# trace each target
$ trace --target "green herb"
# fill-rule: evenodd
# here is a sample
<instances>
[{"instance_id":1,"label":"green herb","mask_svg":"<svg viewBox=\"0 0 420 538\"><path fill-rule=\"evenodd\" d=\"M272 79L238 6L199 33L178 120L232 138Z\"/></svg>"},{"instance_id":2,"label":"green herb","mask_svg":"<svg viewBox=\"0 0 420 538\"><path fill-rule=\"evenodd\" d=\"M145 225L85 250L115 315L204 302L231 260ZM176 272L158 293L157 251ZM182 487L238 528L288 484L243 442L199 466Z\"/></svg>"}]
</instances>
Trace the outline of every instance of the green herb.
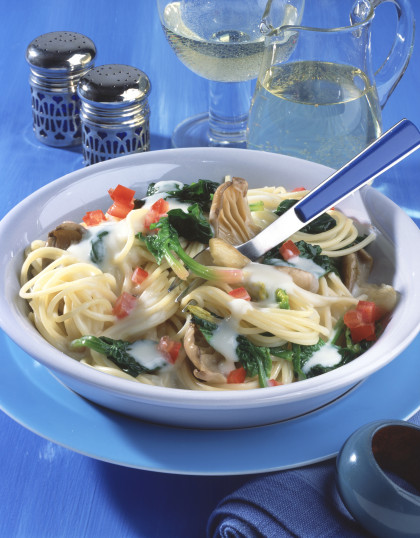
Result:
<instances>
[{"instance_id":1,"label":"green herb","mask_svg":"<svg viewBox=\"0 0 420 538\"><path fill-rule=\"evenodd\" d=\"M290 309L289 299L288 295L284 289L278 288L275 293L276 302L277 302L280 309Z\"/></svg>"},{"instance_id":2,"label":"green herb","mask_svg":"<svg viewBox=\"0 0 420 538\"><path fill-rule=\"evenodd\" d=\"M102 231L97 234L94 239L91 240L91 245L90 258L92 262L96 264L100 264L103 260L105 256L105 246L103 240L103 238L110 232L106 231Z\"/></svg>"},{"instance_id":3,"label":"green herb","mask_svg":"<svg viewBox=\"0 0 420 538\"><path fill-rule=\"evenodd\" d=\"M302 232L310 234L316 234L324 232L329 230L335 227L336 223L335 219L326 213L324 213L318 217L301 229ZM294 199L286 199L281 202L275 211L275 212L279 217L283 214L289 209L295 205L299 201Z\"/></svg>"},{"instance_id":4,"label":"green herb","mask_svg":"<svg viewBox=\"0 0 420 538\"><path fill-rule=\"evenodd\" d=\"M170 225L173 226L179 235L190 241L198 241L204 244L208 244L213 235L211 227L204 215L198 203L196 203L188 207L188 213L187 213L181 209L175 209L168 211L168 217Z\"/></svg>"},{"instance_id":5,"label":"green herb","mask_svg":"<svg viewBox=\"0 0 420 538\"><path fill-rule=\"evenodd\" d=\"M191 204L198 203L203 212L209 212L213 196L220 184L216 182L208 180L199 179L198 181L189 185L187 184L182 186L181 188L177 186L176 190L169 191L166 193L166 197L170 197L178 199L180 201Z\"/></svg>"},{"instance_id":6,"label":"green herb","mask_svg":"<svg viewBox=\"0 0 420 538\"><path fill-rule=\"evenodd\" d=\"M98 337L87 335L71 342L71 348L87 347L95 351L104 355L115 364L123 371L131 376L136 377L140 374L147 373L153 373L166 363L162 358L162 365L152 370L147 368L138 362L129 353L131 343L123 340L116 340L102 336Z\"/></svg>"}]
</instances>

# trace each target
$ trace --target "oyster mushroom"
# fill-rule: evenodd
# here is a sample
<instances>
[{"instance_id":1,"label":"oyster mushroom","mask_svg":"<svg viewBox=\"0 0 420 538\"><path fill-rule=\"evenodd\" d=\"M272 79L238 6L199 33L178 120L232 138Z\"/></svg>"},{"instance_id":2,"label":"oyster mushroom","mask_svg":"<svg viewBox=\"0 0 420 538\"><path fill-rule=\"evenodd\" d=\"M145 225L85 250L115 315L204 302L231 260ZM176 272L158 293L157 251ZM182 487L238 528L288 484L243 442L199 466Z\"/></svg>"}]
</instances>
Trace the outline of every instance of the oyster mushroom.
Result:
<instances>
[{"instance_id":1,"label":"oyster mushroom","mask_svg":"<svg viewBox=\"0 0 420 538\"><path fill-rule=\"evenodd\" d=\"M188 357L195 367L194 372L195 377L201 380L216 383L226 383L228 373L235 368L234 362L226 359L209 345L199 331L195 328L194 324L190 323L186 331L184 338L184 348Z\"/></svg>"},{"instance_id":2,"label":"oyster mushroom","mask_svg":"<svg viewBox=\"0 0 420 538\"><path fill-rule=\"evenodd\" d=\"M209 220L214 232L214 237L222 239L228 243L234 245L242 244L259 233L260 229L254 222L249 207L247 199L248 183L243 178L233 177L231 181L228 181L219 186L214 194L209 216Z\"/></svg>"},{"instance_id":3,"label":"oyster mushroom","mask_svg":"<svg viewBox=\"0 0 420 538\"><path fill-rule=\"evenodd\" d=\"M292 278L294 283L301 288L314 293L317 293L319 288L319 282L315 275L307 271L297 268L293 267L279 266L275 266L276 270L289 274Z\"/></svg>"},{"instance_id":4,"label":"oyster mushroom","mask_svg":"<svg viewBox=\"0 0 420 538\"><path fill-rule=\"evenodd\" d=\"M351 293L356 285L366 281L371 271L373 263L372 257L363 249L343 256L341 263L341 275L344 285L348 288Z\"/></svg>"},{"instance_id":5,"label":"oyster mushroom","mask_svg":"<svg viewBox=\"0 0 420 538\"><path fill-rule=\"evenodd\" d=\"M209 244L210 253L214 264L215 265L237 268L244 268L251 260L242 254L233 246L220 238L211 238Z\"/></svg>"},{"instance_id":6,"label":"oyster mushroom","mask_svg":"<svg viewBox=\"0 0 420 538\"><path fill-rule=\"evenodd\" d=\"M79 224L71 221L65 221L50 232L49 232L47 241L46 246L56 247L60 249L65 250L72 244L80 242L84 233L86 232L86 228Z\"/></svg>"},{"instance_id":7,"label":"oyster mushroom","mask_svg":"<svg viewBox=\"0 0 420 538\"><path fill-rule=\"evenodd\" d=\"M380 307L387 311L392 311L396 306L398 299L398 293L391 285L383 284L379 285L366 282L373 266L373 258L363 249L354 253L344 256L342 260L341 270L341 274L343 282L350 291L358 294L366 294L369 300L374 302Z\"/></svg>"}]
</instances>

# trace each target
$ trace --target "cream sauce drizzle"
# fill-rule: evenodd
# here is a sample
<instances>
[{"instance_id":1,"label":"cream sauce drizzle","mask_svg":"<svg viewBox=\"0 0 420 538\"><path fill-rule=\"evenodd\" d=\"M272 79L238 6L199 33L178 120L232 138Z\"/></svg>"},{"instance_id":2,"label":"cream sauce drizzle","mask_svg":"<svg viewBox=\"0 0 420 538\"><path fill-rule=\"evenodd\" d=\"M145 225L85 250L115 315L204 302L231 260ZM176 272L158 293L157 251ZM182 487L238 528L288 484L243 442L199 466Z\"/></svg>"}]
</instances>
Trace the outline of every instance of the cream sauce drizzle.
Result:
<instances>
[{"instance_id":1,"label":"cream sauce drizzle","mask_svg":"<svg viewBox=\"0 0 420 538\"><path fill-rule=\"evenodd\" d=\"M302 370L306 375L313 367L318 365L322 367L331 367L335 366L340 363L342 358L337 348L329 342L328 342L314 353L310 358L305 364L302 369Z\"/></svg>"},{"instance_id":2,"label":"cream sauce drizzle","mask_svg":"<svg viewBox=\"0 0 420 538\"><path fill-rule=\"evenodd\" d=\"M268 306L277 305L275 297L276 290L280 288L286 291L287 294L291 293L296 286L293 281L292 277L288 274L277 270L274 266L252 262L243 269L245 285L247 284L257 286L262 283L265 287L267 294L267 298L258 302L258 306Z\"/></svg>"},{"instance_id":3,"label":"cream sauce drizzle","mask_svg":"<svg viewBox=\"0 0 420 538\"><path fill-rule=\"evenodd\" d=\"M130 345L128 352L136 361L139 364L150 370L170 366L165 360L161 353L158 351L156 342L149 340L139 340Z\"/></svg>"},{"instance_id":4,"label":"cream sauce drizzle","mask_svg":"<svg viewBox=\"0 0 420 538\"><path fill-rule=\"evenodd\" d=\"M238 336L236 321L232 318L227 318L220 322L218 327L214 332L209 342L210 345L218 352L226 358L224 362L218 366L221 372L226 375L235 368L235 364L239 359L236 352L237 344L236 340Z\"/></svg>"}]
</instances>

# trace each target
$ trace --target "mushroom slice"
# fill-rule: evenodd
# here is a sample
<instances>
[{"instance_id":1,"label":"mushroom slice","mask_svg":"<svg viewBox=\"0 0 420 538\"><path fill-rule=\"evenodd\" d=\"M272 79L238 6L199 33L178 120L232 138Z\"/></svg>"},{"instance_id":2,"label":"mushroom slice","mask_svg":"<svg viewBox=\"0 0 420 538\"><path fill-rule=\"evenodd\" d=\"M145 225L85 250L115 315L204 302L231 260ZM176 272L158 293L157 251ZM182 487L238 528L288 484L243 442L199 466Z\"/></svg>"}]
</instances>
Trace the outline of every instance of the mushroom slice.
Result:
<instances>
[{"instance_id":1,"label":"mushroom slice","mask_svg":"<svg viewBox=\"0 0 420 538\"><path fill-rule=\"evenodd\" d=\"M219 186L214 194L209 216L209 220L214 232L214 237L222 239L228 243L234 245L238 245L247 241L259 233L260 229L254 222L251 213L247 199L248 185L245 179L235 177Z\"/></svg>"},{"instance_id":2,"label":"mushroom slice","mask_svg":"<svg viewBox=\"0 0 420 538\"><path fill-rule=\"evenodd\" d=\"M366 294L369 300L375 302L377 306L389 312L393 311L396 306L399 297L398 293L391 285L383 284L379 285L366 283L365 285L361 284L358 288L358 292Z\"/></svg>"},{"instance_id":3,"label":"mushroom slice","mask_svg":"<svg viewBox=\"0 0 420 538\"><path fill-rule=\"evenodd\" d=\"M276 270L289 274L292 278L294 283L301 288L310 292L317 293L319 289L319 282L315 275L307 271L297 268L293 267L279 266L275 266Z\"/></svg>"},{"instance_id":4,"label":"mushroom slice","mask_svg":"<svg viewBox=\"0 0 420 538\"><path fill-rule=\"evenodd\" d=\"M86 232L86 228L79 224L71 221L65 221L48 234L48 238L46 244L48 246L50 246L65 250L72 244L80 242L84 233Z\"/></svg>"},{"instance_id":5,"label":"mushroom slice","mask_svg":"<svg viewBox=\"0 0 420 538\"><path fill-rule=\"evenodd\" d=\"M356 284L360 284L366 282L371 271L373 263L372 257L363 248L361 250L348 254L342 258L341 267L341 275L344 285L352 292Z\"/></svg>"},{"instance_id":6,"label":"mushroom slice","mask_svg":"<svg viewBox=\"0 0 420 538\"><path fill-rule=\"evenodd\" d=\"M214 265L219 266L237 268L242 268L250 263L250 259L242 254L233 246L220 238L211 238L209 244L210 252Z\"/></svg>"},{"instance_id":7,"label":"mushroom slice","mask_svg":"<svg viewBox=\"0 0 420 538\"><path fill-rule=\"evenodd\" d=\"M201 380L216 383L226 383L227 377L227 373L235 368L233 361L229 361L209 345L205 339L191 322L186 331L184 338L184 348L188 357L196 368L194 370L194 376Z\"/></svg>"}]
</instances>

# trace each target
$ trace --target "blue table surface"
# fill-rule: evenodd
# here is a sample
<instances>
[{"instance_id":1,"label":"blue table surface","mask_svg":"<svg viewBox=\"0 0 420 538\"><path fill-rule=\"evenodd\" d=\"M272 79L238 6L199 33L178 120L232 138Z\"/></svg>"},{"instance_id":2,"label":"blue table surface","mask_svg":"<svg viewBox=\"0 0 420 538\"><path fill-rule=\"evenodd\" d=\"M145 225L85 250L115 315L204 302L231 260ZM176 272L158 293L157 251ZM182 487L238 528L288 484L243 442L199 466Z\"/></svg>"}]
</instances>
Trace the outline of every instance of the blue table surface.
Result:
<instances>
[{"instance_id":1,"label":"blue table surface","mask_svg":"<svg viewBox=\"0 0 420 538\"><path fill-rule=\"evenodd\" d=\"M208 82L189 71L176 57L165 40L160 24L154 0L95 1L91 0L45 0L38 2L2 0L0 42L1 88L0 185L0 218L25 196L48 182L83 166L80 149L53 149L36 142L32 132L30 98L25 50L32 38L50 31L67 30L83 33L95 42L98 52L96 64L121 63L135 66L146 72L151 80L151 150L169 148L172 130L182 119L207 110ZM203 537L209 515L223 497L248 480L247 476L202 477L184 476L131 469L91 459L44 439L20 426L4 413L0 413L0 537L94 537L98 536L139 537ZM416 152L376 181L375 186L400 206L419 224L420 220L420 152ZM386 130L405 116L420 127L420 46L416 46L407 71L383 110L383 125ZM385 58L393 17L384 5L382 24L375 24L373 50L377 57ZM420 21L420 0L411 0L416 17Z\"/></svg>"}]
</instances>

